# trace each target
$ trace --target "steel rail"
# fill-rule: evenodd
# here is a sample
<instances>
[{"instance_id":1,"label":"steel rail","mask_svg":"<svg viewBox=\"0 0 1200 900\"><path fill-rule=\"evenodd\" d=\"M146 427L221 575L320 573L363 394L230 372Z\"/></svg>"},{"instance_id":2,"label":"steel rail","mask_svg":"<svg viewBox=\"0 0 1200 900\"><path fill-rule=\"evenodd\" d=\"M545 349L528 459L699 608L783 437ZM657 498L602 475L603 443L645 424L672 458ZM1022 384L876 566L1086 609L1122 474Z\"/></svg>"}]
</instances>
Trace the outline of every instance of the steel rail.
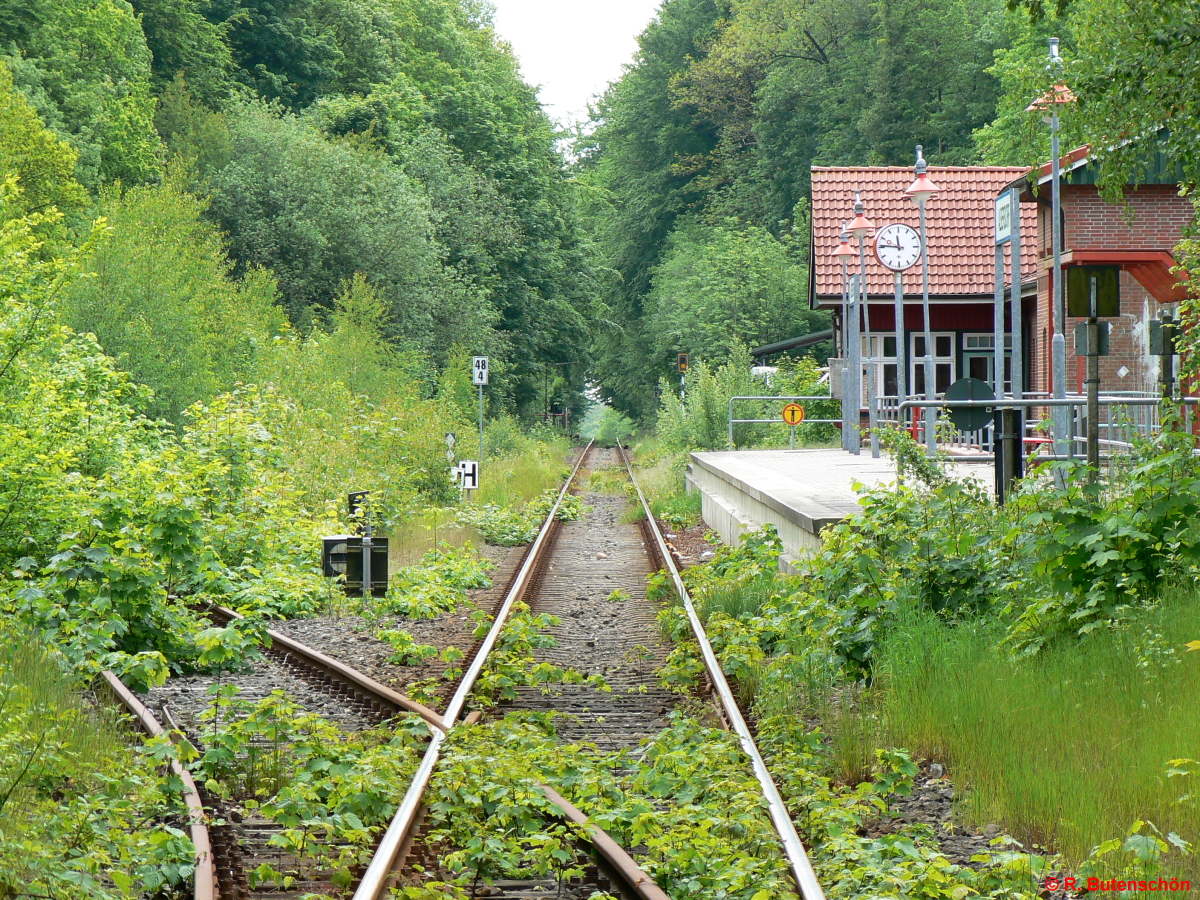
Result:
<instances>
[{"instance_id":1,"label":"steel rail","mask_svg":"<svg viewBox=\"0 0 1200 900\"><path fill-rule=\"evenodd\" d=\"M523 597L531 581L561 504L593 447L593 441L588 444L559 493L517 575L512 583L489 631L448 705L440 727L430 724L432 736L424 758L356 890L353 900L376 900L385 895L399 853L415 823L422 798L438 761L441 748L459 716L490 652L498 639L513 605Z\"/></svg>"},{"instance_id":2,"label":"steel rail","mask_svg":"<svg viewBox=\"0 0 1200 900\"><path fill-rule=\"evenodd\" d=\"M212 847L203 808L194 779L189 771L177 759L171 758L170 765L172 772L184 784L184 800L188 811L189 825L189 834L196 852L196 864L193 876L193 900L217 900L219 895ZM110 689L120 703L125 706L138 721L142 729L152 737L165 736L166 731L153 714L123 683L114 672L106 670L100 673Z\"/></svg>"},{"instance_id":3,"label":"steel rail","mask_svg":"<svg viewBox=\"0 0 1200 900\"><path fill-rule=\"evenodd\" d=\"M347 665L272 629L267 629L273 645L271 649L291 655L310 667L351 686L385 706L389 706L398 712L405 711L417 714L433 728L442 728L442 717L424 705L380 683ZM227 607L215 606L209 610L228 620L245 618L241 614Z\"/></svg>"},{"instance_id":4,"label":"steel rail","mask_svg":"<svg viewBox=\"0 0 1200 900\"><path fill-rule=\"evenodd\" d=\"M618 451L645 512L647 524L670 575L677 594L684 606L710 678L718 693L724 712L752 765L803 900L825 900L825 896L784 802L770 774L734 697L670 551L654 517L652 510L637 481L623 447L618 442Z\"/></svg>"}]
</instances>

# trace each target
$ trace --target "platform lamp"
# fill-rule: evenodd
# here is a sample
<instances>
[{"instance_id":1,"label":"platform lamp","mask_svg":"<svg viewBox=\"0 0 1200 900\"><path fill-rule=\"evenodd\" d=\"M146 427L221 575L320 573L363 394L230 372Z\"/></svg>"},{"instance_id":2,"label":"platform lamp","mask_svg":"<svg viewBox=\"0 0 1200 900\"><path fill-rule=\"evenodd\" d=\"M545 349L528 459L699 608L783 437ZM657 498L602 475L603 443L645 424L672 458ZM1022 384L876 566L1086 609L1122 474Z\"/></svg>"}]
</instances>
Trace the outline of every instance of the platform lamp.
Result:
<instances>
[{"instance_id":1,"label":"platform lamp","mask_svg":"<svg viewBox=\"0 0 1200 900\"><path fill-rule=\"evenodd\" d=\"M848 400L850 387L849 381L850 363L850 294L848 265L855 253L850 244L849 221L843 221L839 245L830 255L840 261L843 275L842 288L842 306L843 338L841 380L842 392L842 445L844 450L857 452L857 428L853 425L849 411L850 407ZM857 341L857 317L855 317L854 337Z\"/></svg>"},{"instance_id":2,"label":"platform lamp","mask_svg":"<svg viewBox=\"0 0 1200 900\"><path fill-rule=\"evenodd\" d=\"M1060 183L1061 173L1059 132L1060 126L1058 110L1059 105L1073 102L1076 98L1066 85L1061 83L1064 64L1059 51L1059 39L1053 36L1049 41L1049 62L1047 68L1053 83L1052 89L1029 106L1026 112L1039 111L1043 113L1043 121L1051 127L1051 199L1053 268L1052 283L1053 295L1049 317L1052 334L1051 355L1053 378L1053 397L1062 399L1066 397L1066 351L1064 334L1066 318L1062 286L1062 231ZM1051 415L1055 442L1055 454L1061 457L1069 453L1073 455L1074 449L1067 441L1067 417L1070 411L1064 406L1054 408Z\"/></svg>"},{"instance_id":3,"label":"platform lamp","mask_svg":"<svg viewBox=\"0 0 1200 900\"><path fill-rule=\"evenodd\" d=\"M938 195L939 189L927 175L927 164L923 156L923 147L919 144L916 148L915 180L904 192L919 208L922 272L922 293L925 351L923 362L926 400L933 400L935 396L935 378L929 294L929 270L927 236L926 203ZM926 409L925 418L926 445L931 456L936 450L936 410L931 406Z\"/></svg>"},{"instance_id":4,"label":"platform lamp","mask_svg":"<svg viewBox=\"0 0 1200 900\"><path fill-rule=\"evenodd\" d=\"M875 230L873 222L865 217L865 207L861 198L861 191L855 191L854 211L855 215L848 228L849 232L857 240L860 269L858 289L863 317L863 326L866 332L868 349L867 366L867 382L869 426L872 434L872 456L879 457L878 436L876 428L875 397L876 376L874 355L870 353L870 328L866 263L866 241L869 236L873 236ZM861 402L861 388L857 398Z\"/></svg>"}]
</instances>

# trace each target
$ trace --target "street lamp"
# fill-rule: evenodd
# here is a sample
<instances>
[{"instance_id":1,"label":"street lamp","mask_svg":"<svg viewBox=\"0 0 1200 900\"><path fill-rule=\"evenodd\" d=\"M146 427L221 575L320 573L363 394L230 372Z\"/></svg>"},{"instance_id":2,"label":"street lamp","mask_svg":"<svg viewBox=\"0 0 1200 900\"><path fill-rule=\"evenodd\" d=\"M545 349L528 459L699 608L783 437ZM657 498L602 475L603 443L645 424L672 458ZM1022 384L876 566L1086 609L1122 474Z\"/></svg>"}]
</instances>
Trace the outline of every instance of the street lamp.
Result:
<instances>
[{"instance_id":1,"label":"street lamp","mask_svg":"<svg viewBox=\"0 0 1200 900\"><path fill-rule=\"evenodd\" d=\"M1049 63L1047 67L1053 83L1052 90L1027 107L1027 111L1042 111L1044 120L1051 128L1051 162L1052 194L1051 201L1053 262L1052 285L1053 295L1049 319L1053 336L1051 349L1053 380L1053 396L1060 399L1066 397L1066 356L1064 331L1066 319L1061 278L1062 273L1061 256L1062 251L1060 177L1060 154L1058 105L1071 102L1076 98L1062 82L1063 60L1059 53L1059 38L1049 38ZM1062 456L1074 451L1067 441L1067 406L1054 408L1052 415L1056 455Z\"/></svg>"},{"instance_id":2,"label":"street lamp","mask_svg":"<svg viewBox=\"0 0 1200 900\"><path fill-rule=\"evenodd\" d=\"M858 347L858 318L855 310L853 329L849 319L851 310L848 265L850 259L855 255L849 243L850 234L848 230L849 222L843 220L839 246L831 253L832 257L840 260L843 274L842 289L842 331L843 337L841 378L842 392L842 449L857 453L859 449L857 423L853 422L850 413L851 405L849 399L852 395L850 379L851 363L854 363L854 371L858 371L858 349L852 351L851 346ZM858 410L857 401L853 406L856 415Z\"/></svg>"},{"instance_id":3,"label":"street lamp","mask_svg":"<svg viewBox=\"0 0 1200 900\"><path fill-rule=\"evenodd\" d=\"M875 405L876 383L875 360L870 348L871 333L869 315L865 244L868 235L874 235L874 224L864 216L864 205L861 198L861 191L856 191L854 206L855 217L848 227L849 233L857 239L860 270L858 289L863 315L863 323L866 333L868 351L867 366L868 421L872 437L872 456L878 459L879 449ZM861 401L861 390L856 396L856 403ZM857 325L857 312L855 318Z\"/></svg>"},{"instance_id":4,"label":"street lamp","mask_svg":"<svg viewBox=\"0 0 1200 900\"><path fill-rule=\"evenodd\" d=\"M937 196L939 189L927 175L927 164L923 156L923 147L919 144L916 148L917 159L914 169L916 179L904 192L919 208L921 248L925 355L923 361L926 400L933 400L935 395L935 379L929 294L929 272L926 215L926 202ZM925 415L926 446L930 454L936 452L936 410L932 407L927 407Z\"/></svg>"}]
</instances>

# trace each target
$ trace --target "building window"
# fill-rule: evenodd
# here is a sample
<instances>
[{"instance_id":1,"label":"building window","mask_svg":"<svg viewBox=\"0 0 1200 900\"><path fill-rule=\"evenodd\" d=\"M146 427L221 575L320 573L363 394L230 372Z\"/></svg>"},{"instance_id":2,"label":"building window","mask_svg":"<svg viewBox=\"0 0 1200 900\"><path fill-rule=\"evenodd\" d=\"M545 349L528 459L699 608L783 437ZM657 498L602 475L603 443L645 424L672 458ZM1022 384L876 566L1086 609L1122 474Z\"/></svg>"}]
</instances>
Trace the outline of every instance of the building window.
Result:
<instances>
[{"instance_id":1,"label":"building window","mask_svg":"<svg viewBox=\"0 0 1200 900\"><path fill-rule=\"evenodd\" d=\"M898 397L898 385L896 355L896 341L894 335L863 335L863 359L873 358L876 362L876 395L883 397ZM864 379L864 397L866 396L867 384Z\"/></svg>"},{"instance_id":2,"label":"building window","mask_svg":"<svg viewBox=\"0 0 1200 900\"><path fill-rule=\"evenodd\" d=\"M933 359L935 371L935 394L943 394L955 380L955 333L933 333ZM923 396L925 392L924 358L926 345L923 333L913 333L910 337L910 375L914 395Z\"/></svg>"},{"instance_id":3,"label":"building window","mask_svg":"<svg viewBox=\"0 0 1200 900\"><path fill-rule=\"evenodd\" d=\"M975 334L963 334L963 357L964 375L983 381L991 386L995 386L994 370L995 366L995 334L990 332ZM1012 342L1010 334L1005 334L1004 376L1004 391L1011 391L1011 354Z\"/></svg>"}]
</instances>

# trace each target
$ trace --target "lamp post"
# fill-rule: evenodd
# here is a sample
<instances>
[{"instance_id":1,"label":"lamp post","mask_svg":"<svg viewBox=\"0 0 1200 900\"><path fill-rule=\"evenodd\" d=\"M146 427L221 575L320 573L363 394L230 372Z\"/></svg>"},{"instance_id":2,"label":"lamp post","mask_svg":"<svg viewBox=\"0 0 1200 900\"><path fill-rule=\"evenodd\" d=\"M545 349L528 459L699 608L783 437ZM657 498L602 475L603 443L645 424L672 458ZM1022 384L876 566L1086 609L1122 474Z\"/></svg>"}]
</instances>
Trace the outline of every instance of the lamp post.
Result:
<instances>
[{"instance_id":1,"label":"lamp post","mask_svg":"<svg viewBox=\"0 0 1200 900\"><path fill-rule=\"evenodd\" d=\"M1063 61L1059 51L1059 38L1049 38L1049 62L1047 69L1053 82L1051 90L1028 107L1027 111L1043 111L1043 121L1051 127L1051 197L1053 270L1052 275L1052 301L1049 313L1049 323L1052 334L1051 353L1053 380L1053 396L1060 399L1066 397L1066 354L1064 333L1066 317L1062 286L1062 234L1060 182L1061 178L1058 105L1071 102L1075 99L1073 94L1061 81ZM1059 457L1073 452L1067 437L1068 427L1067 418L1071 413L1066 406L1053 408L1052 417L1055 452Z\"/></svg>"},{"instance_id":2,"label":"lamp post","mask_svg":"<svg viewBox=\"0 0 1200 900\"><path fill-rule=\"evenodd\" d=\"M863 313L863 322L866 333L868 350L867 365L868 420L872 438L872 457L879 458L879 449L875 405L876 383L875 360L870 348L870 330L865 245L867 236L874 233L874 224L863 215L865 208L861 198L861 191L856 191L854 206L855 217L850 224L848 230L857 239L860 268L858 292ZM861 402L861 391L856 396L856 402Z\"/></svg>"},{"instance_id":3,"label":"lamp post","mask_svg":"<svg viewBox=\"0 0 1200 900\"><path fill-rule=\"evenodd\" d=\"M841 376L842 394L842 450L857 452L857 428L852 423L849 400L850 392L850 293L848 267L848 260L855 255L849 243L848 221L843 221L839 247L832 252L831 256L840 259L843 277L842 286L842 335L843 339ZM857 325L854 330L857 336ZM851 435L853 431L853 444Z\"/></svg>"},{"instance_id":4,"label":"lamp post","mask_svg":"<svg viewBox=\"0 0 1200 900\"><path fill-rule=\"evenodd\" d=\"M935 396L935 379L929 294L929 273L926 210L926 202L936 196L939 189L927 175L927 164L923 157L923 148L920 144L916 148L917 159L914 169L916 179L904 192L919 208L922 272L922 293L925 352L923 362L926 400L933 400ZM936 451L936 410L930 406L925 413L925 433L927 450L931 455Z\"/></svg>"}]
</instances>

